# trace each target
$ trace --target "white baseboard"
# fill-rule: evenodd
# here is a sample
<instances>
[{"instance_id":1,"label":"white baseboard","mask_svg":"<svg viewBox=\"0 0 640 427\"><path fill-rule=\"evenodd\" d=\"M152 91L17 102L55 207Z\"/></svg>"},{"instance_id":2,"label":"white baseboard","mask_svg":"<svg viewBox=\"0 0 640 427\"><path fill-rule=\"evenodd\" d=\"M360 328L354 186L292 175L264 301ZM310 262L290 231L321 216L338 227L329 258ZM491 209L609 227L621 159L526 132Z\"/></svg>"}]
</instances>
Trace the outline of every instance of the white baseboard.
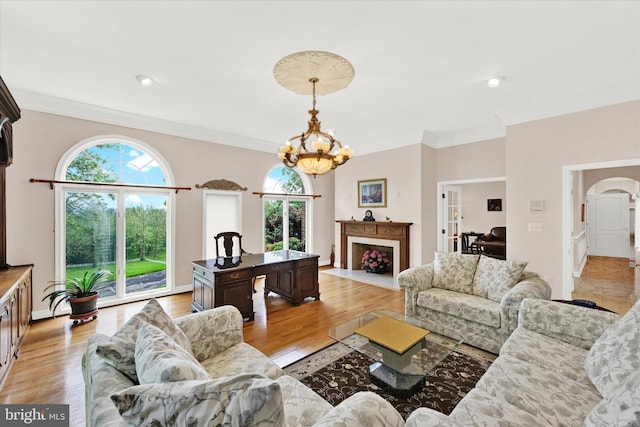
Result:
<instances>
[{"instance_id":1,"label":"white baseboard","mask_svg":"<svg viewBox=\"0 0 640 427\"><path fill-rule=\"evenodd\" d=\"M170 290L159 291L153 294L137 295L132 295L124 299L114 300L106 300L98 302L98 308L108 307L125 303L141 301L149 299L188 292L192 292L193 287L192 283L187 285L182 285ZM45 310L36 310L32 311L32 320L40 320L53 317L52 313L47 309ZM69 307L64 307L64 308L56 310L56 316L67 315L71 312Z\"/></svg>"},{"instance_id":2,"label":"white baseboard","mask_svg":"<svg viewBox=\"0 0 640 427\"><path fill-rule=\"evenodd\" d=\"M585 256L582 260L580 265L578 271L574 271L573 276L575 278L579 278L581 275L586 265L587 260L587 256Z\"/></svg>"}]
</instances>

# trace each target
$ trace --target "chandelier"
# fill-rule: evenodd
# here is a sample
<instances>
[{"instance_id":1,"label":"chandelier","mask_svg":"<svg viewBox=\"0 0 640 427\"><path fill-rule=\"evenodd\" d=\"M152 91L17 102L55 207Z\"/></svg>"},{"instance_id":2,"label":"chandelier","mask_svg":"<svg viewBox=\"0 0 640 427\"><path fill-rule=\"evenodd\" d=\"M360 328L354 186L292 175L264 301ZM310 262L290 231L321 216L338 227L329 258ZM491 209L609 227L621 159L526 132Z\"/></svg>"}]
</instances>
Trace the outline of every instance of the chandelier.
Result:
<instances>
[{"instance_id":1,"label":"chandelier","mask_svg":"<svg viewBox=\"0 0 640 427\"><path fill-rule=\"evenodd\" d=\"M288 167L297 167L306 174L315 176L319 174L323 174L345 163L354 155L354 151L348 146L335 139L331 132L323 132L317 116L319 112L316 108L316 93L325 94L337 91L347 86L353 78L354 72L353 68L347 60L333 53L314 51L297 52L288 56L279 61L274 68L274 75L281 85L297 93L307 94L311 93L313 97L312 109L308 111L311 116L307 130L300 134L289 139L280 149L278 157Z\"/></svg>"}]
</instances>

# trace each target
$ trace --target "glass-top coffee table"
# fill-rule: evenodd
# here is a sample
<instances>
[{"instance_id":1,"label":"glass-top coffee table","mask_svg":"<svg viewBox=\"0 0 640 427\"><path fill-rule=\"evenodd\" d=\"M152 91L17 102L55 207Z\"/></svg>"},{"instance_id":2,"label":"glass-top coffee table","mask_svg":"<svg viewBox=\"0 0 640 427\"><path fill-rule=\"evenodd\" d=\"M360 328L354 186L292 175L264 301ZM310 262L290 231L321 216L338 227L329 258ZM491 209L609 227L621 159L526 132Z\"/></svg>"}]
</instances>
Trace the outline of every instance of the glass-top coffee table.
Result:
<instances>
[{"instance_id":1,"label":"glass-top coffee table","mask_svg":"<svg viewBox=\"0 0 640 427\"><path fill-rule=\"evenodd\" d=\"M421 328L419 321L399 313L388 310L378 310L363 315L333 327L329 331L330 337L375 360L369 368L371 382L396 395L406 397L412 395L419 390L426 375L463 343L462 337L447 337Z\"/></svg>"}]
</instances>

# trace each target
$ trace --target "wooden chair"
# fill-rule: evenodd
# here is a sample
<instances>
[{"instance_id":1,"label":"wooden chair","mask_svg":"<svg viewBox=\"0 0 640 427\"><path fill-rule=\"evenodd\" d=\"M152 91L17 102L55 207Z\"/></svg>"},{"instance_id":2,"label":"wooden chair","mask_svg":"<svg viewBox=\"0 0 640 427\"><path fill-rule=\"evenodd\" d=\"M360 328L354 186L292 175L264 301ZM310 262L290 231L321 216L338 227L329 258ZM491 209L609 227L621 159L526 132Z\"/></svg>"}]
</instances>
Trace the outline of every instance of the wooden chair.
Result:
<instances>
[{"instance_id":1,"label":"wooden chair","mask_svg":"<svg viewBox=\"0 0 640 427\"><path fill-rule=\"evenodd\" d=\"M242 235L237 232L222 232L214 236L216 244L216 258L221 259L220 250L220 244L219 240L222 239L222 243L224 250L224 254L222 255L225 259L221 265L225 268L233 267L240 264L242 255L251 255L242 248ZM239 254L234 257L233 252L236 240L239 248ZM252 279L252 289L254 293L256 292L255 287L255 276ZM219 264L217 260L215 264Z\"/></svg>"},{"instance_id":2,"label":"wooden chair","mask_svg":"<svg viewBox=\"0 0 640 427\"><path fill-rule=\"evenodd\" d=\"M237 255L241 255L248 254L242 247L242 235L237 232L222 232L214 236L216 243L216 258L225 257L230 257L234 256L234 246L237 244L239 248ZM220 251L220 239L222 239L222 245L224 249L224 252L221 256Z\"/></svg>"}]
</instances>

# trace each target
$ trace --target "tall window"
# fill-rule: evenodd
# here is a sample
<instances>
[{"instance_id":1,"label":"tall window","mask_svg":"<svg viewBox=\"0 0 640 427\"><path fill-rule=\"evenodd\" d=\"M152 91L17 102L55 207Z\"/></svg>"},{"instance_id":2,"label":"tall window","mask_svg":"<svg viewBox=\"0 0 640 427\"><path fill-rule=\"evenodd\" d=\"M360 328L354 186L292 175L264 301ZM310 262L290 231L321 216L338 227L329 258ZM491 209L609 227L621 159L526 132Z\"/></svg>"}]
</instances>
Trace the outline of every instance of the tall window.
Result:
<instances>
[{"instance_id":1,"label":"tall window","mask_svg":"<svg viewBox=\"0 0 640 427\"><path fill-rule=\"evenodd\" d=\"M140 142L121 137L99 137L80 143L67 152L60 161L56 173L57 180L72 181L56 187L56 243L56 277L61 279L82 276L85 272L103 268L112 272L112 281L108 289L100 294L100 299L123 300L166 292L173 288L172 271L172 210L175 192L161 187L173 185L173 180L164 160L149 147Z\"/></svg>"},{"instance_id":2,"label":"tall window","mask_svg":"<svg viewBox=\"0 0 640 427\"><path fill-rule=\"evenodd\" d=\"M270 194L263 196L264 251L270 251L284 249L289 249L310 252L312 251L312 238L310 230L313 197L309 196L310 184L306 176L299 174L296 170L282 166L276 166L270 170L265 179L262 192Z\"/></svg>"}]
</instances>

